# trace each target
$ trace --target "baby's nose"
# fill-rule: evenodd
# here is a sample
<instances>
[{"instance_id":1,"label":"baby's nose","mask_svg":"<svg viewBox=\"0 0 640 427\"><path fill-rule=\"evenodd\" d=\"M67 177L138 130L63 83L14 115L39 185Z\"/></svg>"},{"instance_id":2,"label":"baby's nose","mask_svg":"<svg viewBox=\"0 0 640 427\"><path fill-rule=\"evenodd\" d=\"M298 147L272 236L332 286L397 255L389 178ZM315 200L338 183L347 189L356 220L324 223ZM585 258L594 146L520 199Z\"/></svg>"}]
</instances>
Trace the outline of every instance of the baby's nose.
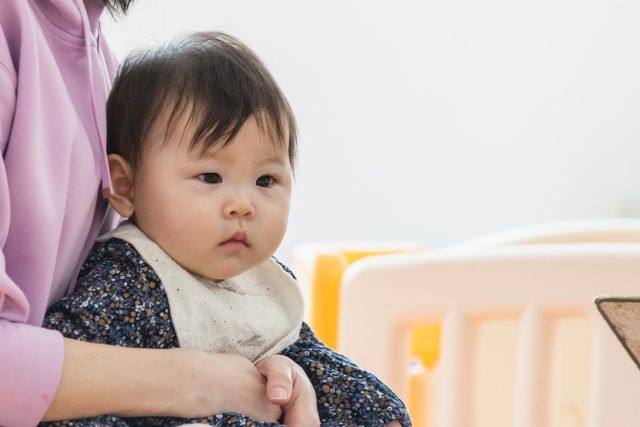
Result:
<instances>
[{"instance_id":1,"label":"baby's nose","mask_svg":"<svg viewBox=\"0 0 640 427\"><path fill-rule=\"evenodd\" d=\"M228 202L224 208L224 215L229 218L238 217L252 218L255 214L255 209L253 204L249 196L243 191L238 192L233 194Z\"/></svg>"}]
</instances>

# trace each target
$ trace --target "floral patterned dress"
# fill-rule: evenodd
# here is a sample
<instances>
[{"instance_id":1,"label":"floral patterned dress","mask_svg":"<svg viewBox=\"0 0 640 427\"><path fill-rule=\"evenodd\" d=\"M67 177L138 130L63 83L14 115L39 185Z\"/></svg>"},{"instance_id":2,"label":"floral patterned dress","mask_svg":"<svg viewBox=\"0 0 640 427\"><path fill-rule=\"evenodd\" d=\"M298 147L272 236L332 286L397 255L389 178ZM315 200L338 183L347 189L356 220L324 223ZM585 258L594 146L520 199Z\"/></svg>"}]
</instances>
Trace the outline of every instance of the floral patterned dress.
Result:
<instances>
[{"instance_id":1,"label":"floral patterned dress","mask_svg":"<svg viewBox=\"0 0 640 427\"><path fill-rule=\"evenodd\" d=\"M60 330L67 338L130 347L159 348L171 348L180 346L170 316L169 303L160 281L154 271L131 244L119 239L114 238L96 244L80 272L75 292L55 303L45 315L44 327ZM281 352L303 368L315 389L320 420L323 426L383 426L395 420L405 427L412 426L405 406L391 390L372 374L357 367L353 362L321 343L307 325L303 323L298 341ZM86 419L41 423L40 426L174 426L193 423L230 427L273 427L281 424L256 421L239 413L224 413L196 419L140 417L125 418L113 416L104 416ZM292 274L283 264L283 269Z\"/></svg>"}]
</instances>

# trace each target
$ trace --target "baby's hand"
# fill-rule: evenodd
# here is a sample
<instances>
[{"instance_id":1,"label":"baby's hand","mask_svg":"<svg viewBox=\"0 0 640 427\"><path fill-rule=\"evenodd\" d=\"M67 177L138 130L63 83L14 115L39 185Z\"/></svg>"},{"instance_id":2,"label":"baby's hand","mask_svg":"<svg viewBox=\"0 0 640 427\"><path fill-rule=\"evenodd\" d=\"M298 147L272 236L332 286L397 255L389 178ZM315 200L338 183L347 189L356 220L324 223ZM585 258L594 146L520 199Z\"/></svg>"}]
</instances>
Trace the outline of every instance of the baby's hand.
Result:
<instances>
[{"instance_id":1,"label":"baby's hand","mask_svg":"<svg viewBox=\"0 0 640 427\"><path fill-rule=\"evenodd\" d=\"M315 427L320 426L319 416L317 410L316 395L312 385L303 369L289 358L281 355L274 355L266 358L257 364L258 371L267 379L267 396L272 403L281 405L284 415L284 424L290 427Z\"/></svg>"}]
</instances>

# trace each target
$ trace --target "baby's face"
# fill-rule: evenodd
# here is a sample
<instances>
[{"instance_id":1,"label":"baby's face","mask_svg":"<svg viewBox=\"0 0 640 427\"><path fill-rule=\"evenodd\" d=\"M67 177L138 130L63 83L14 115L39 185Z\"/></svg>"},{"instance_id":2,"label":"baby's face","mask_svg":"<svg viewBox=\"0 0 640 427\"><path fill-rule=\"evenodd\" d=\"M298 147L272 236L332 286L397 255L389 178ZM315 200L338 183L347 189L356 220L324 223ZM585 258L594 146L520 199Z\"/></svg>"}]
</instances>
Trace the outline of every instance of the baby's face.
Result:
<instances>
[{"instance_id":1,"label":"baby's face","mask_svg":"<svg viewBox=\"0 0 640 427\"><path fill-rule=\"evenodd\" d=\"M224 147L220 144L202 154L198 148L189 150L193 126L181 121L165 145L152 142L150 148L143 152L140 165L134 175L134 197L135 219L138 226L167 253L185 269L210 279L223 280L237 275L261 263L270 257L280 244L286 230L292 187L292 172L286 147L271 141L268 132L261 132L254 118L249 118L234 139ZM149 141L162 141L164 128L161 124L153 129Z\"/></svg>"}]
</instances>

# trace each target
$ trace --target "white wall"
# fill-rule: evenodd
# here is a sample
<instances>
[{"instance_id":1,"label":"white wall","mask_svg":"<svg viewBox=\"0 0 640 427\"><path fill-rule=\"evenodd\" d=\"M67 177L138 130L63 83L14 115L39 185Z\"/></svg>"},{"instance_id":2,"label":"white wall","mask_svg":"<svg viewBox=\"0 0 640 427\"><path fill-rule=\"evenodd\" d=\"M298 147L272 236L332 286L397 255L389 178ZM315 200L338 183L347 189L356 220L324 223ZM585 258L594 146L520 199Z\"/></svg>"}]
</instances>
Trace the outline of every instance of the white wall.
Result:
<instances>
[{"instance_id":1,"label":"white wall","mask_svg":"<svg viewBox=\"0 0 640 427\"><path fill-rule=\"evenodd\" d=\"M288 97L299 120L301 146L297 182L289 230L279 254L286 259L291 249L301 242L331 240L415 241L438 246L492 231L544 221L586 217L640 216L640 24L640 2L617 0L483 0L414 1L328 0L316 2L285 0L138 0L128 17L116 24L107 18L103 24L113 48L122 57L130 50L191 30L218 29L239 36L263 58Z\"/></svg>"}]
</instances>

